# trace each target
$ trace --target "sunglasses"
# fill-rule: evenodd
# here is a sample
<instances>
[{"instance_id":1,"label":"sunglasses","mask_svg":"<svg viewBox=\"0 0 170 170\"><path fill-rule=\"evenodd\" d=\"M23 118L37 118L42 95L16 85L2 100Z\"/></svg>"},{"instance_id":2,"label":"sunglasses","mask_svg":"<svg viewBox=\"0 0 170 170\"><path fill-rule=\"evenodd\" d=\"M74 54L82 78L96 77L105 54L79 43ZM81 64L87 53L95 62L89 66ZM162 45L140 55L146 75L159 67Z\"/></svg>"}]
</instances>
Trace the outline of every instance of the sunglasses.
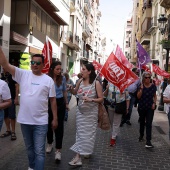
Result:
<instances>
[{"instance_id":1,"label":"sunglasses","mask_svg":"<svg viewBox=\"0 0 170 170\"><path fill-rule=\"evenodd\" d=\"M35 65L40 65L42 63L39 61L31 61L31 65L37 64Z\"/></svg>"},{"instance_id":2,"label":"sunglasses","mask_svg":"<svg viewBox=\"0 0 170 170\"><path fill-rule=\"evenodd\" d=\"M150 79L152 77L145 77L145 79Z\"/></svg>"}]
</instances>

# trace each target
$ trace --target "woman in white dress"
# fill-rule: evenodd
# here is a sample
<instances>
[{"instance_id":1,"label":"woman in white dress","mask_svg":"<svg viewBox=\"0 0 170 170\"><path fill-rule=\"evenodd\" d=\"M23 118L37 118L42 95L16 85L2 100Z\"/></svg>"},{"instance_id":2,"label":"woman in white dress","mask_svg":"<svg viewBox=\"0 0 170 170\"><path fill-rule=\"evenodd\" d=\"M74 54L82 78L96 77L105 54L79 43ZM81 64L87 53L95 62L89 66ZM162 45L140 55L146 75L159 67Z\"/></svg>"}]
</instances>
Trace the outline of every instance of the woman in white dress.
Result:
<instances>
[{"instance_id":1,"label":"woman in white dress","mask_svg":"<svg viewBox=\"0 0 170 170\"><path fill-rule=\"evenodd\" d=\"M70 148L76 153L76 156L69 163L69 165L75 166L80 165L78 166L82 166L81 155L88 156L92 154L93 152L96 135L97 126L98 122L98 104L103 102L103 99L102 88L99 82L100 81L95 81L96 75L94 67L92 64L86 64L82 66L81 74L82 72L82 79L80 79L76 85L76 86L73 90L73 87L70 87L70 91L73 95L77 94L79 98L79 101L76 113L76 141L74 145Z\"/></svg>"}]
</instances>

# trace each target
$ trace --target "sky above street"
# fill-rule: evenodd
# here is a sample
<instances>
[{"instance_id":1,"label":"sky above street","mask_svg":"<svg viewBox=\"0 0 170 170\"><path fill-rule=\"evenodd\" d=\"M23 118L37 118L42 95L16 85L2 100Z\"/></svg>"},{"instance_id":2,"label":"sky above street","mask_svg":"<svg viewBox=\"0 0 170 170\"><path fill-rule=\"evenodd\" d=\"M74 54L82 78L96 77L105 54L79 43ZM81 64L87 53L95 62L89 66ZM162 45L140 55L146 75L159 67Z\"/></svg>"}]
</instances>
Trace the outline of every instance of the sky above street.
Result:
<instances>
[{"instance_id":1,"label":"sky above street","mask_svg":"<svg viewBox=\"0 0 170 170\"><path fill-rule=\"evenodd\" d=\"M101 33L105 33L104 34L107 38L112 39L114 43L119 44L120 47L123 47L123 40L125 23L127 18L129 18L129 16L131 16L133 8L133 0L99 0L100 6L99 5L99 10L100 10L102 15L101 20Z\"/></svg>"}]
</instances>

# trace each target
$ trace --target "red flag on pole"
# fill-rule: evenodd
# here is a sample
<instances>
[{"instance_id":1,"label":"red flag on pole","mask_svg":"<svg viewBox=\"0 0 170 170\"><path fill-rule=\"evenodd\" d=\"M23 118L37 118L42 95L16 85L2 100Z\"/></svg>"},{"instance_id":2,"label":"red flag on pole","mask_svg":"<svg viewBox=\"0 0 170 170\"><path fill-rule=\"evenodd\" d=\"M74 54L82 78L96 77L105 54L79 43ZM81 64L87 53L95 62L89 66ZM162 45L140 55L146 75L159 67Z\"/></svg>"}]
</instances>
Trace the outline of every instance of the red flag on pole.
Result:
<instances>
[{"instance_id":1,"label":"red flag on pole","mask_svg":"<svg viewBox=\"0 0 170 170\"><path fill-rule=\"evenodd\" d=\"M106 79L113 84L118 87L121 93L131 84L137 80L138 80L138 77L130 70L120 62L116 56L112 53L111 53L104 65L101 71L101 72Z\"/></svg>"},{"instance_id":2,"label":"red flag on pole","mask_svg":"<svg viewBox=\"0 0 170 170\"><path fill-rule=\"evenodd\" d=\"M152 65L153 73L154 71L157 75L162 76L166 78L170 78L170 74L165 71L160 69L157 65L153 64Z\"/></svg>"},{"instance_id":3,"label":"red flag on pole","mask_svg":"<svg viewBox=\"0 0 170 170\"><path fill-rule=\"evenodd\" d=\"M145 65L143 65L142 68L143 69L147 72L151 73L151 70Z\"/></svg>"},{"instance_id":4,"label":"red flag on pole","mask_svg":"<svg viewBox=\"0 0 170 170\"><path fill-rule=\"evenodd\" d=\"M52 46L48 38L49 37L46 37L46 41L44 45L44 47L42 51L43 57L44 55L44 63L45 65L42 71L43 73L47 74L49 70L50 66L52 62Z\"/></svg>"},{"instance_id":5,"label":"red flag on pole","mask_svg":"<svg viewBox=\"0 0 170 170\"><path fill-rule=\"evenodd\" d=\"M126 67L130 69L134 68L134 65L130 63L124 55L120 47L119 46L118 44L116 49L115 56L120 60L118 61L122 62L122 64L126 66Z\"/></svg>"}]
</instances>

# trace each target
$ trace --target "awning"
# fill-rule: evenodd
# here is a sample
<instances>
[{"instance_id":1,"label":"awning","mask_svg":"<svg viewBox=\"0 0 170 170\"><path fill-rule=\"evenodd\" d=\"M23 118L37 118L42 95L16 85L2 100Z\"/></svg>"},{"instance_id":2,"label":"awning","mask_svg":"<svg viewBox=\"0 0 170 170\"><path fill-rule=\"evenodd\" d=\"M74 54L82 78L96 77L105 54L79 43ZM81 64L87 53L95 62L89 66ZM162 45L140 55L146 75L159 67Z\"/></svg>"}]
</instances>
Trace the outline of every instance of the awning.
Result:
<instances>
[{"instance_id":1,"label":"awning","mask_svg":"<svg viewBox=\"0 0 170 170\"><path fill-rule=\"evenodd\" d=\"M10 34L10 45L26 45L27 47L28 43L28 39L20 34L13 31L11 31Z\"/></svg>"}]
</instances>

